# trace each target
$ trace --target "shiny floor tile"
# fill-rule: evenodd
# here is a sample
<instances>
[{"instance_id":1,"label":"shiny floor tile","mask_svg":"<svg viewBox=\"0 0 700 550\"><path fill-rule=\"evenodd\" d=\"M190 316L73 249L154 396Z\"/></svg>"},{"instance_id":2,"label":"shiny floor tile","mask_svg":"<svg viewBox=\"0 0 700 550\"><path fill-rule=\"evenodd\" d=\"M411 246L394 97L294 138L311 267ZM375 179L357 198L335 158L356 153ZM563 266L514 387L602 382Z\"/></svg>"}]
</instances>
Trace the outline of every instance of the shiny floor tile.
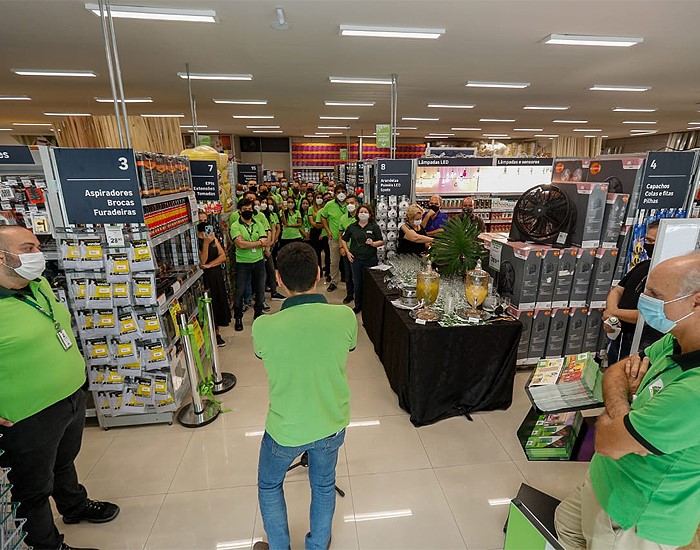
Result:
<instances>
[{"instance_id":1,"label":"shiny floor tile","mask_svg":"<svg viewBox=\"0 0 700 550\"><path fill-rule=\"evenodd\" d=\"M88 476L107 449L112 443L115 438L114 434L107 437L92 437L84 435L81 447L81 451L75 461L75 465L80 478L84 479Z\"/></svg>"},{"instance_id":2,"label":"shiny floor tile","mask_svg":"<svg viewBox=\"0 0 700 550\"><path fill-rule=\"evenodd\" d=\"M515 464L526 479L527 484L560 500L566 499L583 480L590 464L586 462L528 461L524 460L516 460Z\"/></svg>"},{"instance_id":3,"label":"shiny floor tile","mask_svg":"<svg viewBox=\"0 0 700 550\"><path fill-rule=\"evenodd\" d=\"M388 381L385 376L382 378L372 378L350 379L349 383L351 394L351 399L350 403L351 411L351 419L364 418L374 416L382 416L403 414L408 417L407 413L401 409L398 403L398 398L391 388Z\"/></svg>"}]
</instances>

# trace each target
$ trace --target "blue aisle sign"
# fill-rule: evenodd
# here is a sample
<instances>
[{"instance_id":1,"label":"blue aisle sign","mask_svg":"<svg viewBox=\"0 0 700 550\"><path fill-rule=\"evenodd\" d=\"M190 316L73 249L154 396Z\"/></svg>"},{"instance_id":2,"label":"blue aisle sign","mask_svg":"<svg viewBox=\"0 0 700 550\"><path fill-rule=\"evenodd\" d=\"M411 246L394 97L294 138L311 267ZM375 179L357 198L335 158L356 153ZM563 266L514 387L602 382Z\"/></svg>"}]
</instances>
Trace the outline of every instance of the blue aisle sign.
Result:
<instances>
[{"instance_id":1,"label":"blue aisle sign","mask_svg":"<svg viewBox=\"0 0 700 550\"><path fill-rule=\"evenodd\" d=\"M377 195L382 196L397 195L395 196L406 195L410 197L412 185L412 160L379 159L377 162Z\"/></svg>"},{"instance_id":2,"label":"blue aisle sign","mask_svg":"<svg viewBox=\"0 0 700 550\"><path fill-rule=\"evenodd\" d=\"M638 208L643 209L658 209L683 208L685 204L692 185L696 153L692 151L684 152L650 152L646 160L644 174L642 181L642 189Z\"/></svg>"},{"instance_id":3,"label":"blue aisle sign","mask_svg":"<svg viewBox=\"0 0 700 550\"><path fill-rule=\"evenodd\" d=\"M20 145L0 145L0 165L12 164L33 165L35 162L32 156L30 148L28 146Z\"/></svg>"},{"instance_id":4,"label":"blue aisle sign","mask_svg":"<svg viewBox=\"0 0 700 550\"><path fill-rule=\"evenodd\" d=\"M190 160L193 188L197 201L219 201L219 189L217 163L215 160Z\"/></svg>"},{"instance_id":5,"label":"blue aisle sign","mask_svg":"<svg viewBox=\"0 0 700 550\"><path fill-rule=\"evenodd\" d=\"M53 151L68 222L72 224L133 224L144 223L144 215L140 197L140 190L133 149L55 148Z\"/></svg>"}]
</instances>

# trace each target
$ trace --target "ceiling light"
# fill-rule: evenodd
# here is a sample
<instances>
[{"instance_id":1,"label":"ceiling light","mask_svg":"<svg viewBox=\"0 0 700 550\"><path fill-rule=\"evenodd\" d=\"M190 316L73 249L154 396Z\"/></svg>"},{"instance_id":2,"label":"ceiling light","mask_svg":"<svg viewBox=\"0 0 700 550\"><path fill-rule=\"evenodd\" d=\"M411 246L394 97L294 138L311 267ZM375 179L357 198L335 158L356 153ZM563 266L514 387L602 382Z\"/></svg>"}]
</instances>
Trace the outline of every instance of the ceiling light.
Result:
<instances>
[{"instance_id":1,"label":"ceiling light","mask_svg":"<svg viewBox=\"0 0 700 550\"><path fill-rule=\"evenodd\" d=\"M219 74L197 73L189 73L189 80L200 80L223 81L249 81L253 80L252 74ZM188 79L188 74L185 72L177 72L178 76L183 79Z\"/></svg>"},{"instance_id":2,"label":"ceiling light","mask_svg":"<svg viewBox=\"0 0 700 550\"><path fill-rule=\"evenodd\" d=\"M326 137L330 137L330 136L326 134L322 135L310 134L312 135L304 135L305 138L317 138Z\"/></svg>"},{"instance_id":3,"label":"ceiling light","mask_svg":"<svg viewBox=\"0 0 700 550\"><path fill-rule=\"evenodd\" d=\"M112 17L117 18L137 19L171 21L190 22L199 22L214 23L218 21L215 10L205 10L170 8L150 7L119 5L112 5L110 9ZM97 4L86 3L85 8L100 17L100 10Z\"/></svg>"},{"instance_id":4,"label":"ceiling light","mask_svg":"<svg viewBox=\"0 0 700 550\"><path fill-rule=\"evenodd\" d=\"M280 125L247 125L246 128L249 129L280 129Z\"/></svg>"},{"instance_id":5,"label":"ceiling light","mask_svg":"<svg viewBox=\"0 0 700 550\"><path fill-rule=\"evenodd\" d=\"M439 118L435 118L417 117L402 117L402 120L409 121L429 121L436 122L440 120Z\"/></svg>"},{"instance_id":6,"label":"ceiling light","mask_svg":"<svg viewBox=\"0 0 700 550\"><path fill-rule=\"evenodd\" d=\"M275 30L284 31L289 29L289 25L286 21L284 10L282 7L276 7L275 11L276 17L275 21L270 26Z\"/></svg>"},{"instance_id":7,"label":"ceiling light","mask_svg":"<svg viewBox=\"0 0 700 550\"><path fill-rule=\"evenodd\" d=\"M657 133L657 131L652 131L646 130L648 131L643 131L631 132L631 135L634 136L651 135Z\"/></svg>"},{"instance_id":8,"label":"ceiling light","mask_svg":"<svg viewBox=\"0 0 700 550\"><path fill-rule=\"evenodd\" d=\"M575 128L574 127L573 132L602 132L602 129L598 129L582 128Z\"/></svg>"},{"instance_id":9,"label":"ceiling light","mask_svg":"<svg viewBox=\"0 0 700 550\"><path fill-rule=\"evenodd\" d=\"M595 138L600 136L592 135L584 135L584 138Z\"/></svg>"},{"instance_id":10,"label":"ceiling light","mask_svg":"<svg viewBox=\"0 0 700 550\"><path fill-rule=\"evenodd\" d=\"M251 105L267 105L268 101L267 100L247 99L242 99L238 100L234 99L213 99L213 102L217 104L228 104Z\"/></svg>"},{"instance_id":11,"label":"ceiling light","mask_svg":"<svg viewBox=\"0 0 700 550\"><path fill-rule=\"evenodd\" d=\"M341 130L346 130L350 128L347 126L318 126L318 129L324 130L336 130L340 129Z\"/></svg>"},{"instance_id":12,"label":"ceiling light","mask_svg":"<svg viewBox=\"0 0 700 550\"><path fill-rule=\"evenodd\" d=\"M153 103L153 99L150 97L145 97L143 98L128 98L124 99L124 103ZM111 98L95 98L96 101L102 103L113 103L115 99ZM121 100L116 100L121 104Z\"/></svg>"},{"instance_id":13,"label":"ceiling light","mask_svg":"<svg viewBox=\"0 0 700 550\"><path fill-rule=\"evenodd\" d=\"M629 131L631 132L629 133L656 133L657 131L658 130L640 129L633 129Z\"/></svg>"},{"instance_id":14,"label":"ceiling light","mask_svg":"<svg viewBox=\"0 0 700 550\"><path fill-rule=\"evenodd\" d=\"M253 133L261 133L279 134L284 132L281 130L253 130Z\"/></svg>"},{"instance_id":15,"label":"ceiling light","mask_svg":"<svg viewBox=\"0 0 700 550\"><path fill-rule=\"evenodd\" d=\"M607 138L610 136L606 135L603 135L599 137L603 138Z\"/></svg>"},{"instance_id":16,"label":"ceiling light","mask_svg":"<svg viewBox=\"0 0 700 550\"><path fill-rule=\"evenodd\" d=\"M31 100L31 97L26 95L17 96L15 95L0 95L0 101L4 100L7 101L24 101Z\"/></svg>"},{"instance_id":17,"label":"ceiling light","mask_svg":"<svg viewBox=\"0 0 700 550\"><path fill-rule=\"evenodd\" d=\"M700 122L689 122L686 124L691 125L700 125Z\"/></svg>"},{"instance_id":18,"label":"ceiling light","mask_svg":"<svg viewBox=\"0 0 700 550\"><path fill-rule=\"evenodd\" d=\"M183 114L142 114L139 116L146 118L183 118L186 116Z\"/></svg>"},{"instance_id":19,"label":"ceiling light","mask_svg":"<svg viewBox=\"0 0 700 550\"><path fill-rule=\"evenodd\" d=\"M89 113L71 113L49 112L44 112L43 114L46 116L75 117L82 117L91 116L91 114Z\"/></svg>"},{"instance_id":20,"label":"ceiling light","mask_svg":"<svg viewBox=\"0 0 700 550\"><path fill-rule=\"evenodd\" d=\"M428 106L430 108L441 108L464 109L471 109L476 106L472 104L443 104L429 103Z\"/></svg>"},{"instance_id":21,"label":"ceiling light","mask_svg":"<svg viewBox=\"0 0 700 550\"><path fill-rule=\"evenodd\" d=\"M340 36L395 38L439 39L446 32L444 28L413 28L393 27L348 25L340 24Z\"/></svg>"},{"instance_id":22,"label":"ceiling light","mask_svg":"<svg viewBox=\"0 0 700 550\"><path fill-rule=\"evenodd\" d=\"M630 47L643 42L645 40L640 37L626 37L604 36L575 35L569 34L551 34L540 41L544 44L565 45L588 46L626 47Z\"/></svg>"},{"instance_id":23,"label":"ceiling light","mask_svg":"<svg viewBox=\"0 0 700 550\"><path fill-rule=\"evenodd\" d=\"M649 90L652 88L649 86L626 86L604 85L595 85L591 87L590 86L589 90L596 91L608 91L631 92L644 92Z\"/></svg>"},{"instance_id":24,"label":"ceiling light","mask_svg":"<svg viewBox=\"0 0 700 550\"><path fill-rule=\"evenodd\" d=\"M499 88L506 88L521 89L529 87L530 83L501 82L495 82L473 81L468 81L466 84L467 87Z\"/></svg>"},{"instance_id":25,"label":"ceiling light","mask_svg":"<svg viewBox=\"0 0 700 550\"><path fill-rule=\"evenodd\" d=\"M13 129L9 128L0 128L0 131L13 131Z\"/></svg>"},{"instance_id":26,"label":"ceiling light","mask_svg":"<svg viewBox=\"0 0 700 550\"><path fill-rule=\"evenodd\" d=\"M319 116L319 119L326 120L359 120L360 116Z\"/></svg>"},{"instance_id":27,"label":"ceiling light","mask_svg":"<svg viewBox=\"0 0 700 550\"><path fill-rule=\"evenodd\" d=\"M615 112L626 112L647 113L656 112L657 110L658 109L650 108L630 108L616 107L612 109Z\"/></svg>"},{"instance_id":28,"label":"ceiling light","mask_svg":"<svg viewBox=\"0 0 700 550\"><path fill-rule=\"evenodd\" d=\"M584 124L588 123L588 120L574 120L560 119L556 119L558 120L553 120L554 123L569 124Z\"/></svg>"},{"instance_id":29,"label":"ceiling light","mask_svg":"<svg viewBox=\"0 0 700 550\"><path fill-rule=\"evenodd\" d=\"M483 136L488 137L509 137L508 134L487 133L485 133L483 134Z\"/></svg>"},{"instance_id":30,"label":"ceiling light","mask_svg":"<svg viewBox=\"0 0 700 550\"><path fill-rule=\"evenodd\" d=\"M54 70L36 69L38 70L30 69L18 69L12 68L10 72L23 76L33 76L56 77L95 77L98 75L94 71L88 70Z\"/></svg>"},{"instance_id":31,"label":"ceiling light","mask_svg":"<svg viewBox=\"0 0 700 550\"><path fill-rule=\"evenodd\" d=\"M471 127L452 127L451 130L456 131L481 131L482 129L483 128Z\"/></svg>"},{"instance_id":32,"label":"ceiling light","mask_svg":"<svg viewBox=\"0 0 700 550\"><path fill-rule=\"evenodd\" d=\"M329 136L338 135L344 135L344 133L342 132L319 132L315 134L318 135L325 135Z\"/></svg>"},{"instance_id":33,"label":"ceiling light","mask_svg":"<svg viewBox=\"0 0 700 550\"><path fill-rule=\"evenodd\" d=\"M13 126L38 126L49 127L53 125L50 123L12 123Z\"/></svg>"},{"instance_id":34,"label":"ceiling light","mask_svg":"<svg viewBox=\"0 0 700 550\"><path fill-rule=\"evenodd\" d=\"M356 137L359 137L357 138L370 139L376 139L376 136L372 135L373 136L367 136L361 135Z\"/></svg>"},{"instance_id":35,"label":"ceiling light","mask_svg":"<svg viewBox=\"0 0 700 550\"><path fill-rule=\"evenodd\" d=\"M525 110L545 110L564 111L570 109L570 106L537 106L529 105L522 108Z\"/></svg>"},{"instance_id":36,"label":"ceiling light","mask_svg":"<svg viewBox=\"0 0 700 550\"><path fill-rule=\"evenodd\" d=\"M513 131L528 132L538 132L543 131L543 128L514 128Z\"/></svg>"},{"instance_id":37,"label":"ceiling light","mask_svg":"<svg viewBox=\"0 0 700 550\"><path fill-rule=\"evenodd\" d=\"M352 77L344 77L330 76L328 80L332 83L359 84L368 84L389 85L393 84L391 78L374 78Z\"/></svg>"},{"instance_id":38,"label":"ceiling light","mask_svg":"<svg viewBox=\"0 0 700 550\"><path fill-rule=\"evenodd\" d=\"M237 119L275 119L274 115L232 115L232 118Z\"/></svg>"},{"instance_id":39,"label":"ceiling light","mask_svg":"<svg viewBox=\"0 0 700 550\"><path fill-rule=\"evenodd\" d=\"M535 137L554 138L560 136L557 134L536 134Z\"/></svg>"},{"instance_id":40,"label":"ceiling light","mask_svg":"<svg viewBox=\"0 0 700 550\"><path fill-rule=\"evenodd\" d=\"M626 124L656 124L659 122L655 121L624 121L621 123Z\"/></svg>"},{"instance_id":41,"label":"ceiling light","mask_svg":"<svg viewBox=\"0 0 700 550\"><path fill-rule=\"evenodd\" d=\"M482 118L478 120L481 122L486 122L505 123L510 123L515 122L515 119L500 119L486 118Z\"/></svg>"},{"instance_id":42,"label":"ceiling light","mask_svg":"<svg viewBox=\"0 0 700 550\"><path fill-rule=\"evenodd\" d=\"M417 127L403 126L396 126L395 129L398 130L415 130L419 129Z\"/></svg>"},{"instance_id":43,"label":"ceiling light","mask_svg":"<svg viewBox=\"0 0 700 550\"><path fill-rule=\"evenodd\" d=\"M424 139L435 139L446 138L450 137L449 135L439 134L434 134L432 135L428 135L424 136Z\"/></svg>"},{"instance_id":44,"label":"ceiling light","mask_svg":"<svg viewBox=\"0 0 700 550\"><path fill-rule=\"evenodd\" d=\"M180 128L187 129L193 129L195 126L193 125L180 125ZM202 128L206 128L209 126L205 125L197 125L196 127L199 129Z\"/></svg>"},{"instance_id":45,"label":"ceiling light","mask_svg":"<svg viewBox=\"0 0 700 550\"><path fill-rule=\"evenodd\" d=\"M453 136L456 134L452 133L446 133L442 132L444 133L430 133L427 135L432 136Z\"/></svg>"},{"instance_id":46,"label":"ceiling light","mask_svg":"<svg viewBox=\"0 0 700 550\"><path fill-rule=\"evenodd\" d=\"M351 101L331 101L327 100L323 103L327 106L342 106L365 107L371 107L375 106L375 102Z\"/></svg>"},{"instance_id":47,"label":"ceiling light","mask_svg":"<svg viewBox=\"0 0 700 550\"><path fill-rule=\"evenodd\" d=\"M205 135L208 134L215 134L221 132L218 130L208 129L203 131L199 131L196 133ZM194 133L194 130L188 130L188 133Z\"/></svg>"}]
</instances>

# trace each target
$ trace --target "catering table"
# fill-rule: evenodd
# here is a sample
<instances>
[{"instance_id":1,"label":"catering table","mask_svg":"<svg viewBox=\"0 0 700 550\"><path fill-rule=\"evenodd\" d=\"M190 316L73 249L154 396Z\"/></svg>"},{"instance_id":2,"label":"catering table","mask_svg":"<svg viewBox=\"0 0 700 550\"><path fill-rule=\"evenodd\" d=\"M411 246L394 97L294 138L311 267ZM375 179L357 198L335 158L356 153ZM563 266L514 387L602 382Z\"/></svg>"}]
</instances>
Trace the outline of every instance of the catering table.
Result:
<instances>
[{"instance_id":1,"label":"catering table","mask_svg":"<svg viewBox=\"0 0 700 550\"><path fill-rule=\"evenodd\" d=\"M363 300L362 321L375 350L383 365L391 387L398 396L400 406L411 414L410 420L416 426L427 425L449 417L468 415L473 412L508 408L512 402L517 350L522 324L515 320L504 320L482 325L449 327L442 327L436 324L418 325L409 315L408 311L395 308L390 302L399 295L389 290L384 282L385 272L365 269Z\"/></svg>"}]
</instances>

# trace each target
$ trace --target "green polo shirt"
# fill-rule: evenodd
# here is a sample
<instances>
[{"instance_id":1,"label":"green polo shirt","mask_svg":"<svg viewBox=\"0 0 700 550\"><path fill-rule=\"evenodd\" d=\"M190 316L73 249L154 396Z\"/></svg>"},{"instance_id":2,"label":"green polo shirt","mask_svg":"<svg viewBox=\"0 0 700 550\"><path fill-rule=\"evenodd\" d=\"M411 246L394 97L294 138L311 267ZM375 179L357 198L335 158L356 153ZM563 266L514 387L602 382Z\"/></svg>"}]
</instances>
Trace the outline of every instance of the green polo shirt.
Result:
<instances>
[{"instance_id":1,"label":"green polo shirt","mask_svg":"<svg viewBox=\"0 0 700 550\"><path fill-rule=\"evenodd\" d=\"M325 193L327 189L327 186L326 186L321 183L322 184L319 184L316 190L321 193Z\"/></svg>"},{"instance_id":2,"label":"green polo shirt","mask_svg":"<svg viewBox=\"0 0 700 550\"><path fill-rule=\"evenodd\" d=\"M355 315L347 306L327 304L325 297L319 294L303 294L286 298L279 313L259 317L252 325L252 335L255 354L263 361L269 380L269 407L265 429L280 446L300 446L325 438L342 430L348 425L350 416L350 392L345 369L348 353L356 347L358 327ZM324 338L318 338L318 326L324 327ZM294 350L309 350L301 354Z\"/></svg>"},{"instance_id":3,"label":"green polo shirt","mask_svg":"<svg viewBox=\"0 0 700 550\"><path fill-rule=\"evenodd\" d=\"M645 349L651 365L639 388L630 412L624 419L625 425L632 436L652 454L643 457L632 453L616 460L596 454L591 462L590 472L594 490L601 505L611 518L627 530L634 526L641 538L664 545L683 546L690 543L700 523L700 351L682 354L676 339L670 334Z\"/></svg>"},{"instance_id":4,"label":"green polo shirt","mask_svg":"<svg viewBox=\"0 0 700 550\"><path fill-rule=\"evenodd\" d=\"M237 221L230 226L230 235L233 241L240 235L244 240L250 242L255 242L262 238L267 236L267 228L254 217L250 225L245 224L242 220ZM254 249L242 249L236 246L236 261L239 263L254 263L263 259L263 247L257 247Z\"/></svg>"},{"instance_id":5,"label":"green polo shirt","mask_svg":"<svg viewBox=\"0 0 700 550\"><path fill-rule=\"evenodd\" d=\"M343 215L347 213L347 206L338 204L337 200L332 200L325 205L321 212L321 216L327 219L332 238L337 240L339 231L340 221Z\"/></svg>"},{"instance_id":6,"label":"green polo shirt","mask_svg":"<svg viewBox=\"0 0 700 550\"><path fill-rule=\"evenodd\" d=\"M323 207L321 207L316 210L311 210L310 216L314 216L314 220L317 224L321 224L321 216L323 211ZM325 229L321 229L321 237L328 237L328 233Z\"/></svg>"},{"instance_id":7,"label":"green polo shirt","mask_svg":"<svg viewBox=\"0 0 700 550\"><path fill-rule=\"evenodd\" d=\"M270 194L270 195L277 205L278 204L282 202L282 196L277 192L273 193Z\"/></svg>"},{"instance_id":8,"label":"green polo shirt","mask_svg":"<svg viewBox=\"0 0 700 550\"><path fill-rule=\"evenodd\" d=\"M311 210L309 209L306 214L303 214L302 223L302 228L304 232L308 234L313 226L312 225L309 216L313 215Z\"/></svg>"},{"instance_id":9,"label":"green polo shirt","mask_svg":"<svg viewBox=\"0 0 700 550\"><path fill-rule=\"evenodd\" d=\"M86 382L85 363L71 329L71 314L56 298L47 280L41 277L28 285L27 292L20 292L0 287L0 417L16 423L41 411L76 392ZM48 312L52 311L56 320L67 333L73 345L69 350L64 350L58 339L54 320L17 296L24 296L26 300L32 301Z\"/></svg>"},{"instance_id":10,"label":"green polo shirt","mask_svg":"<svg viewBox=\"0 0 700 550\"><path fill-rule=\"evenodd\" d=\"M254 212L253 220L263 225L267 229L265 230L270 230L270 225L264 213L260 212ZM231 213L229 220L229 226L231 226L235 223L240 219L240 212L237 210Z\"/></svg>"},{"instance_id":11,"label":"green polo shirt","mask_svg":"<svg viewBox=\"0 0 700 550\"><path fill-rule=\"evenodd\" d=\"M341 218L339 224L339 231L345 231L349 226L357 221L357 217L351 215L347 211Z\"/></svg>"},{"instance_id":12,"label":"green polo shirt","mask_svg":"<svg viewBox=\"0 0 700 550\"><path fill-rule=\"evenodd\" d=\"M281 238L286 240L299 239L303 238L300 228L294 227L289 227L283 224L282 229ZM293 225L299 223L301 220L301 213L298 211L291 212L287 211L285 215L288 223Z\"/></svg>"}]
</instances>

